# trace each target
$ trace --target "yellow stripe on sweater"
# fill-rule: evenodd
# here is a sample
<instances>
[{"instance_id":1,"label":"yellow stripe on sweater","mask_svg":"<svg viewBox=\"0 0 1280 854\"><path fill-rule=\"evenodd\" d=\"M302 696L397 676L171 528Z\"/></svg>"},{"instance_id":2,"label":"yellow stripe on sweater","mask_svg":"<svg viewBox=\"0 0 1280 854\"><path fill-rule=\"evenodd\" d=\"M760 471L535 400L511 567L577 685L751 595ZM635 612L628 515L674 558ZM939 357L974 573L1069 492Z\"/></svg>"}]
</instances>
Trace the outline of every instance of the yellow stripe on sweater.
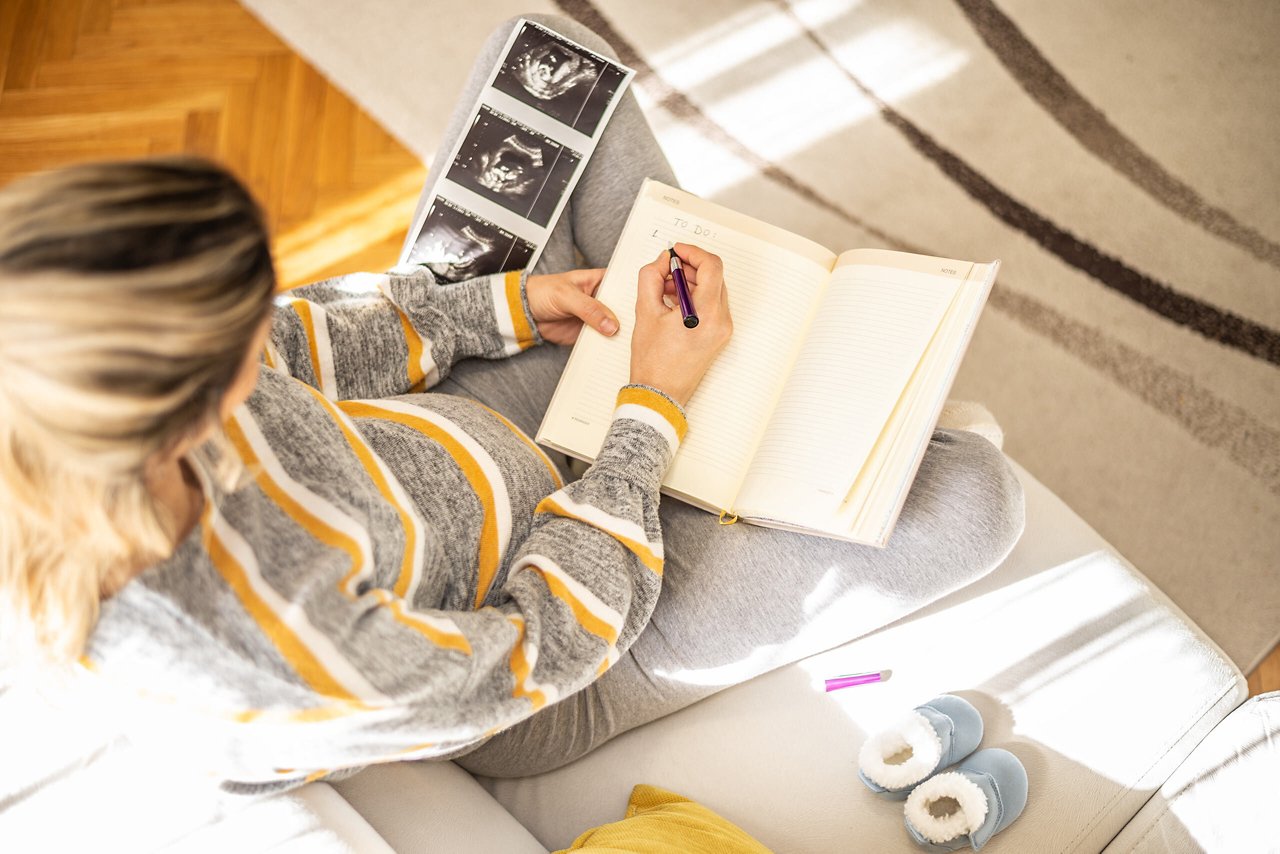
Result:
<instances>
[{"instance_id":1,"label":"yellow stripe on sweater","mask_svg":"<svg viewBox=\"0 0 1280 854\"><path fill-rule=\"evenodd\" d=\"M561 488L564 484L558 471L545 452L524 433L521 429L500 413L481 403L479 405L498 419L516 436L534 452L548 471L556 488Z\"/></svg>"},{"instance_id":2,"label":"yellow stripe on sweater","mask_svg":"<svg viewBox=\"0 0 1280 854\"><path fill-rule=\"evenodd\" d=\"M619 634L619 628L591 610L570 588L568 584L554 572L538 564L536 557L531 562L518 568L536 571L547 585L550 592L569 607L579 625L587 631L603 640L610 645L616 644Z\"/></svg>"},{"instance_id":3,"label":"yellow stripe on sweater","mask_svg":"<svg viewBox=\"0 0 1280 854\"><path fill-rule=\"evenodd\" d=\"M424 349L423 341L414 328L407 314L393 304L403 330L408 351L407 366L407 374L411 391L416 392L424 390L425 386L426 375L421 363Z\"/></svg>"},{"instance_id":4,"label":"yellow stripe on sweater","mask_svg":"<svg viewBox=\"0 0 1280 854\"><path fill-rule=\"evenodd\" d=\"M603 676L620 657L618 652L616 646L612 646L606 651L606 655L597 669L596 674L596 678Z\"/></svg>"},{"instance_id":5,"label":"yellow stripe on sweater","mask_svg":"<svg viewBox=\"0 0 1280 854\"><path fill-rule=\"evenodd\" d=\"M515 681L512 696L517 698L530 700L535 712L547 704L547 696L542 690L529 687L532 673L532 665L525 651L525 642L527 638L525 623L523 619L517 616L507 616L508 621L516 628L518 634L510 656L510 665Z\"/></svg>"},{"instance_id":6,"label":"yellow stripe on sweater","mask_svg":"<svg viewBox=\"0 0 1280 854\"><path fill-rule=\"evenodd\" d=\"M382 496L396 511L400 518L405 537L405 547L394 591L398 597L407 598L411 594L416 567L415 562L420 537L416 516L397 499L389 481L374 453L348 422L341 411L329 400L308 385L308 390L316 400L327 412L342 434Z\"/></svg>"},{"instance_id":7,"label":"yellow stripe on sweater","mask_svg":"<svg viewBox=\"0 0 1280 854\"><path fill-rule=\"evenodd\" d=\"M316 385L322 389L324 388L324 380L321 369L321 362L314 319L311 309L311 305L305 300L299 299L292 299L287 302L296 312L302 324L304 333L307 340L313 372L316 380Z\"/></svg>"},{"instance_id":8,"label":"yellow stripe on sweater","mask_svg":"<svg viewBox=\"0 0 1280 854\"><path fill-rule=\"evenodd\" d=\"M395 599L386 590L376 589L372 591L380 605L388 608L399 621L417 630L433 641L436 645L454 650L468 656L472 655L472 649L466 637L459 631L452 631L432 625L425 618L416 616L411 612L406 612L403 600Z\"/></svg>"},{"instance_id":9,"label":"yellow stripe on sweater","mask_svg":"<svg viewBox=\"0 0 1280 854\"><path fill-rule=\"evenodd\" d=\"M297 635L253 588L246 570L234 556L214 530L212 503L206 507L200 521L204 547L216 569L240 601L242 605L283 657L311 689L323 696L337 698L360 708L369 708L336 679Z\"/></svg>"},{"instance_id":10,"label":"yellow stripe on sweater","mask_svg":"<svg viewBox=\"0 0 1280 854\"><path fill-rule=\"evenodd\" d=\"M384 419L409 427L440 444L460 468L481 505L483 513L477 556L478 578L474 607L480 607L496 575L500 559L499 538L494 491L477 460L457 439L428 419L358 401L344 401L337 404L341 410L351 416Z\"/></svg>"},{"instance_id":11,"label":"yellow stripe on sweater","mask_svg":"<svg viewBox=\"0 0 1280 854\"><path fill-rule=\"evenodd\" d=\"M247 709L229 714L230 719L238 723L312 723L325 722L349 716L368 709L364 706L332 703L325 705L291 710L269 709Z\"/></svg>"},{"instance_id":12,"label":"yellow stripe on sweater","mask_svg":"<svg viewBox=\"0 0 1280 854\"><path fill-rule=\"evenodd\" d=\"M587 631L610 644L615 643L618 637L618 633L616 629L603 620L597 617L584 607L580 601L575 598L561 580L546 574L541 574L549 589L554 595L570 607L578 623Z\"/></svg>"},{"instance_id":13,"label":"yellow stripe on sweater","mask_svg":"<svg viewBox=\"0 0 1280 854\"><path fill-rule=\"evenodd\" d=\"M669 423L679 439L683 440L687 430L687 422L684 416L676 405L662 394L646 388L632 387L623 387L617 397L616 405L632 404L643 406L658 413Z\"/></svg>"},{"instance_id":14,"label":"yellow stripe on sweater","mask_svg":"<svg viewBox=\"0 0 1280 854\"><path fill-rule=\"evenodd\" d=\"M505 274L505 288L509 310L515 332L517 345L523 350L533 345L535 341L535 337L526 315L520 289L521 277L521 272L517 270Z\"/></svg>"},{"instance_id":15,"label":"yellow stripe on sweater","mask_svg":"<svg viewBox=\"0 0 1280 854\"><path fill-rule=\"evenodd\" d=\"M355 599L355 582L365 569L365 559L360 545L354 538L323 521L284 489L266 470L237 421L233 418L225 424L226 433L244 462L256 472L255 481L268 497L312 537L325 545L346 553L350 562L350 569L339 583L339 589L349 598Z\"/></svg>"},{"instance_id":16,"label":"yellow stripe on sweater","mask_svg":"<svg viewBox=\"0 0 1280 854\"><path fill-rule=\"evenodd\" d=\"M535 513L547 513L584 522L612 537L634 554L639 561L659 576L663 575L664 559L656 554L650 545L639 541L609 528L599 521L571 511L556 501L554 496L549 496L541 500L535 509Z\"/></svg>"}]
</instances>

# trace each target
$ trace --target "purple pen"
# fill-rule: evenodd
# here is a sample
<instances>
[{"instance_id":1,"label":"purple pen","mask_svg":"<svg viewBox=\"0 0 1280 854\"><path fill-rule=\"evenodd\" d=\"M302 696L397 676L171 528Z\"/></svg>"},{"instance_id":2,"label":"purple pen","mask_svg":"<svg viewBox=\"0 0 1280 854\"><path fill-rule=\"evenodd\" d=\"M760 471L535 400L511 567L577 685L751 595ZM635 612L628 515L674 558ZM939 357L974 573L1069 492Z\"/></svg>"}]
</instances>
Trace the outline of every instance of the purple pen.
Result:
<instances>
[{"instance_id":1,"label":"purple pen","mask_svg":"<svg viewBox=\"0 0 1280 854\"><path fill-rule=\"evenodd\" d=\"M672 246L669 250L670 262L670 271L675 283L676 291L684 324L688 328L695 328L699 322L690 296L686 279L679 259Z\"/></svg>"},{"instance_id":2,"label":"purple pen","mask_svg":"<svg viewBox=\"0 0 1280 854\"><path fill-rule=\"evenodd\" d=\"M885 671L845 675L825 680L826 691L829 692L849 687L882 681L885 675Z\"/></svg>"}]
</instances>

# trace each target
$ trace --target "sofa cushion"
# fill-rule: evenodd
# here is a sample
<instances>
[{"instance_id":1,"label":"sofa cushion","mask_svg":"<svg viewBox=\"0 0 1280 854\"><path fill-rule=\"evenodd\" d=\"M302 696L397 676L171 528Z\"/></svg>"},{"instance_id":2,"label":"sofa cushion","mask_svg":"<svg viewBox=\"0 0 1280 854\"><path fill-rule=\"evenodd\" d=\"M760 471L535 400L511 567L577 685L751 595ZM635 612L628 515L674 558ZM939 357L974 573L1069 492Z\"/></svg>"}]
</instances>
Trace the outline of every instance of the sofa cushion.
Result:
<instances>
[{"instance_id":1,"label":"sofa cushion","mask_svg":"<svg viewBox=\"0 0 1280 854\"><path fill-rule=\"evenodd\" d=\"M1126 852L1153 854L1172 851L1251 852L1274 851L1280 844L1273 813L1280 802L1280 691L1253 697L1224 720L1197 747L1106 849L1107 854Z\"/></svg>"},{"instance_id":2,"label":"sofa cushion","mask_svg":"<svg viewBox=\"0 0 1280 854\"><path fill-rule=\"evenodd\" d=\"M376 828L398 854L414 854L418 852L502 852L508 854L546 854L547 849L513 818L464 770L449 762L405 762L373 766L349 778L333 783L334 788L369 822Z\"/></svg>"},{"instance_id":3,"label":"sofa cushion","mask_svg":"<svg viewBox=\"0 0 1280 854\"><path fill-rule=\"evenodd\" d=\"M1009 851L1101 850L1202 738L1245 697L1245 679L1220 650L1169 601L1048 490L1019 468L1027 494L1028 530L1002 567L975 584L871 635L713 696L693 707L622 736L569 766L534 778L480 782L549 849L568 845L584 828L610 821L637 782L673 788L716 811L774 849L789 852L915 850L903 827L902 804L878 800L856 778L860 744L906 710L942 692L960 693L981 711L987 728L982 746L1007 748L1025 764L1031 783L1026 812L992 844ZM823 677L883 669L894 671L883 683L823 693Z\"/></svg>"}]
</instances>

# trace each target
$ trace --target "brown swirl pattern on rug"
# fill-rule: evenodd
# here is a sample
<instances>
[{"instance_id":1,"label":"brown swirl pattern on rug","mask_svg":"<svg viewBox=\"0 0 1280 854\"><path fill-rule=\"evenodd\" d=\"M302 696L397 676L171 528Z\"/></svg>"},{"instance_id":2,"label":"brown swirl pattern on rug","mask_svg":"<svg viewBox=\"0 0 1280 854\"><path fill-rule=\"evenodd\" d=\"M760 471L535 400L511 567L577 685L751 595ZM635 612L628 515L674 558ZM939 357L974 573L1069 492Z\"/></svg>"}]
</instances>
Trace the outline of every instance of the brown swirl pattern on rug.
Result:
<instances>
[{"instance_id":1,"label":"brown swirl pattern on rug","mask_svg":"<svg viewBox=\"0 0 1280 854\"><path fill-rule=\"evenodd\" d=\"M1255 476L1272 492L1280 495L1280 432L1221 398L1189 376L1146 355L1098 329L1072 319L1031 296L996 287L989 305L1028 329L1051 340L1177 422L1203 445L1224 451L1231 460ZM977 200L1010 225L1021 230L1068 263L1145 306L1210 338L1280 365L1280 334L1174 290L1082 241L1012 198L889 106L847 69L840 68L851 82L876 103L882 117ZM926 250L871 224L741 143L680 91L657 73L636 49L589 0L555 0L564 11L610 41L621 61L637 70L636 80L664 110L696 127L707 138L752 166L762 175L895 248L922 253ZM841 66L815 33L797 19L803 33L837 65Z\"/></svg>"},{"instance_id":2,"label":"brown swirl pattern on rug","mask_svg":"<svg viewBox=\"0 0 1280 854\"><path fill-rule=\"evenodd\" d=\"M1148 155L1112 123L1103 112L1087 100L1042 54L1015 23L990 0L954 0L995 56L1022 88L1085 148L1172 211L1209 232L1242 248L1257 258L1275 267L1280 267L1280 245L1238 220L1230 213L1210 203Z\"/></svg>"},{"instance_id":3,"label":"brown swirl pattern on rug","mask_svg":"<svg viewBox=\"0 0 1280 854\"><path fill-rule=\"evenodd\" d=\"M784 0L776 1L790 14L807 38L838 67L851 83L877 106L880 115L916 149L966 192L1004 222L1018 230L1073 267L1158 314L1205 337L1280 366L1280 334L1263 325L1179 291L1139 271L1067 231L1007 193L888 104L834 57L820 38L795 15ZM662 108L698 127L706 136L756 167L760 173L872 234L887 239L887 235L847 211L734 139L677 88L663 80L621 33L616 30L590 0L554 0L560 8L611 42L623 62L637 70L637 84L650 90Z\"/></svg>"}]
</instances>

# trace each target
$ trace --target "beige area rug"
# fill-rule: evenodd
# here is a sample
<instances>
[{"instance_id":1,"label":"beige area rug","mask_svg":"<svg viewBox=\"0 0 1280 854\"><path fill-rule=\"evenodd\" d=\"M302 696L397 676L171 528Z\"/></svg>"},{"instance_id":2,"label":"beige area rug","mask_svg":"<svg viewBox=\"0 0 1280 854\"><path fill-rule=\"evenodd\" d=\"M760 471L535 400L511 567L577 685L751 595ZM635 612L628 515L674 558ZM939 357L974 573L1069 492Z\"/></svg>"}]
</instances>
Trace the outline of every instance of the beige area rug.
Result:
<instances>
[{"instance_id":1,"label":"beige area rug","mask_svg":"<svg viewBox=\"0 0 1280 854\"><path fill-rule=\"evenodd\" d=\"M976 260L1002 257L1005 266L953 395L985 402L1005 427L1007 451L1086 518L1248 670L1275 644L1280 627L1280 174L1274 141L1280 136L1280 4L1264 0L1223 5L1181 0L1159 3L1054 4L1025 0L767 0L631 3L624 0L474 0L465 4L427 0L247 0L247 5L428 161L474 52L495 23L524 11L561 12L596 28L638 72L634 88L686 187L835 247L888 246Z\"/></svg>"}]
</instances>

